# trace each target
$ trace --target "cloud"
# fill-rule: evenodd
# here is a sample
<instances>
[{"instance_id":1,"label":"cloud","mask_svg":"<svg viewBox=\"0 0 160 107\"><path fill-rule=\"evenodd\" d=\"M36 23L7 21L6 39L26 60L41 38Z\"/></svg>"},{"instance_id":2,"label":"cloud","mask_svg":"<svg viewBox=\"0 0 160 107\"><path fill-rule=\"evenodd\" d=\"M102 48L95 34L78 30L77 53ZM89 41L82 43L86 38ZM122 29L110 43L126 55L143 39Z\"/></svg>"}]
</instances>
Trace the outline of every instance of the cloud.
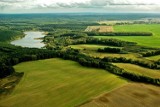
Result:
<instances>
[{"instance_id":1,"label":"cloud","mask_svg":"<svg viewBox=\"0 0 160 107\"><path fill-rule=\"evenodd\" d=\"M53 10L56 9L56 10L61 9L61 10L64 9L64 11L71 10L74 8L74 9L78 11L78 10L83 9L84 11L88 9L89 10L95 11L96 9L101 11L103 8L103 11L122 11L120 10L124 11L128 10L129 11L157 11L158 13L158 8L160 11L160 1L156 0L0 0L0 13L3 9L3 11L10 11L14 10L18 12L24 10L24 11L33 10L53 9Z\"/></svg>"}]
</instances>

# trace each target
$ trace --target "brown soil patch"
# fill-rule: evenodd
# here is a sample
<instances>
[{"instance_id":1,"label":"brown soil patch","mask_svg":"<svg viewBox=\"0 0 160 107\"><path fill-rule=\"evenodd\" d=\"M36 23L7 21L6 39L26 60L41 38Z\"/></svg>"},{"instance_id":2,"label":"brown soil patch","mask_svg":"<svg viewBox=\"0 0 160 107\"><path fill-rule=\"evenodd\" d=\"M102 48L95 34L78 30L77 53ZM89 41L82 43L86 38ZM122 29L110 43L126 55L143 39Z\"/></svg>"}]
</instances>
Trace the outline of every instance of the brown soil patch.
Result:
<instances>
[{"instance_id":1,"label":"brown soil patch","mask_svg":"<svg viewBox=\"0 0 160 107\"><path fill-rule=\"evenodd\" d=\"M138 83L130 83L132 84L125 85L125 86L115 90L109 93L105 94L86 103L80 106L81 107L160 107L160 87L146 84Z\"/></svg>"}]
</instances>

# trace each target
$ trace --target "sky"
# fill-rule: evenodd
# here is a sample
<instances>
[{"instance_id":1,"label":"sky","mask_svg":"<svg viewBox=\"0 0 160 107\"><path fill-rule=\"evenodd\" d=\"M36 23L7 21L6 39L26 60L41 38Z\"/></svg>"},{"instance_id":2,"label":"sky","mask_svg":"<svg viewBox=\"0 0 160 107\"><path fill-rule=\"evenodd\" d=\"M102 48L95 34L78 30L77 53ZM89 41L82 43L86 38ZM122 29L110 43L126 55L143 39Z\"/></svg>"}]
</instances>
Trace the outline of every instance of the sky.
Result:
<instances>
[{"instance_id":1,"label":"sky","mask_svg":"<svg viewBox=\"0 0 160 107\"><path fill-rule=\"evenodd\" d=\"M123 12L130 12L139 13L137 12L146 13L152 13L152 12L156 13L160 13L160 0L0 0L0 13L65 13L72 12L70 13L83 12L92 12L109 13L116 12L114 13Z\"/></svg>"}]
</instances>

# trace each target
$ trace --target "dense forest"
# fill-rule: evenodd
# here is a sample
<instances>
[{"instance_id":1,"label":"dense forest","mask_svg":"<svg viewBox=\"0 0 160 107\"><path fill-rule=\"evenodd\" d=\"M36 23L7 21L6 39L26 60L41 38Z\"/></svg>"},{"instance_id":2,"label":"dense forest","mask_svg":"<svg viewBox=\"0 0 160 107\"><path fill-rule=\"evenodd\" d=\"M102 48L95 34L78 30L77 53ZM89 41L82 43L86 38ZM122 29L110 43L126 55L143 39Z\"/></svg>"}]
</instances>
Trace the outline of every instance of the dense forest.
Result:
<instances>
[{"instance_id":1,"label":"dense forest","mask_svg":"<svg viewBox=\"0 0 160 107\"><path fill-rule=\"evenodd\" d=\"M93 32L86 32L88 36L152 36L153 34L149 32L109 32L105 33Z\"/></svg>"},{"instance_id":2,"label":"dense forest","mask_svg":"<svg viewBox=\"0 0 160 107\"><path fill-rule=\"evenodd\" d=\"M8 42L14 40L18 38L21 38L25 36L23 33L24 32L19 31L9 30L0 30L0 42Z\"/></svg>"}]
</instances>

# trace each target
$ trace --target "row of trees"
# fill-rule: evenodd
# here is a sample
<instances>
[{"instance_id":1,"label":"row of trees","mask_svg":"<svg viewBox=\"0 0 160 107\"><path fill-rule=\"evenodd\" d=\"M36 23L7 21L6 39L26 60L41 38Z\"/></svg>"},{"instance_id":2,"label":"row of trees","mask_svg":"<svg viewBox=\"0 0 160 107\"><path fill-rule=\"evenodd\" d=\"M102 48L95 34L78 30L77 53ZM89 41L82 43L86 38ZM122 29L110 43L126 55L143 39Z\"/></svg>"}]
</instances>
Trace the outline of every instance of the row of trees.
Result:
<instances>
[{"instance_id":1,"label":"row of trees","mask_svg":"<svg viewBox=\"0 0 160 107\"><path fill-rule=\"evenodd\" d=\"M78 50L76 53L75 51L71 49L72 50L69 50L63 53L61 53L60 57L64 58L65 59L73 60L78 62L83 66L98 68L101 68L106 70L110 72L111 73L115 74L128 79L133 81L140 82L148 83L158 85L160 85L160 79L158 78L153 78L141 75L130 73L121 68L118 67L108 62L103 61L103 60L98 58L94 58L89 56L83 55L85 54L78 53Z\"/></svg>"},{"instance_id":2,"label":"row of trees","mask_svg":"<svg viewBox=\"0 0 160 107\"><path fill-rule=\"evenodd\" d=\"M110 62L119 63L129 63L137 65L148 68L153 69L160 69L160 67L155 63L150 62L146 62L138 60L128 59L124 57L118 57L120 58L114 57L104 57L102 60L106 62Z\"/></svg>"},{"instance_id":3,"label":"row of trees","mask_svg":"<svg viewBox=\"0 0 160 107\"><path fill-rule=\"evenodd\" d=\"M150 36L154 35L150 32L101 32L103 33L99 32L86 32L88 36Z\"/></svg>"},{"instance_id":4,"label":"row of trees","mask_svg":"<svg viewBox=\"0 0 160 107\"><path fill-rule=\"evenodd\" d=\"M120 53L121 51L121 49L119 48L115 48L107 47L105 48L101 49L103 48L98 48L97 52L98 51L99 52L103 52L106 53L104 52L111 53Z\"/></svg>"},{"instance_id":5,"label":"row of trees","mask_svg":"<svg viewBox=\"0 0 160 107\"><path fill-rule=\"evenodd\" d=\"M47 24L39 25L39 29L45 31L52 31L58 29L67 29L77 31L81 31L79 30L84 31L85 30L87 26L94 26L99 24L97 23L83 23L75 24L71 24L67 23L69 24Z\"/></svg>"},{"instance_id":6,"label":"row of trees","mask_svg":"<svg viewBox=\"0 0 160 107\"><path fill-rule=\"evenodd\" d=\"M129 46L133 46L137 44L134 42L129 42L116 39L102 39L90 37L84 37L86 38L82 38L80 39L74 40L72 44L97 44L102 45L115 46L120 47Z\"/></svg>"},{"instance_id":7,"label":"row of trees","mask_svg":"<svg viewBox=\"0 0 160 107\"><path fill-rule=\"evenodd\" d=\"M160 55L160 50L155 50L157 51L151 51L143 53L141 53L143 57L148 57L153 56Z\"/></svg>"}]
</instances>

